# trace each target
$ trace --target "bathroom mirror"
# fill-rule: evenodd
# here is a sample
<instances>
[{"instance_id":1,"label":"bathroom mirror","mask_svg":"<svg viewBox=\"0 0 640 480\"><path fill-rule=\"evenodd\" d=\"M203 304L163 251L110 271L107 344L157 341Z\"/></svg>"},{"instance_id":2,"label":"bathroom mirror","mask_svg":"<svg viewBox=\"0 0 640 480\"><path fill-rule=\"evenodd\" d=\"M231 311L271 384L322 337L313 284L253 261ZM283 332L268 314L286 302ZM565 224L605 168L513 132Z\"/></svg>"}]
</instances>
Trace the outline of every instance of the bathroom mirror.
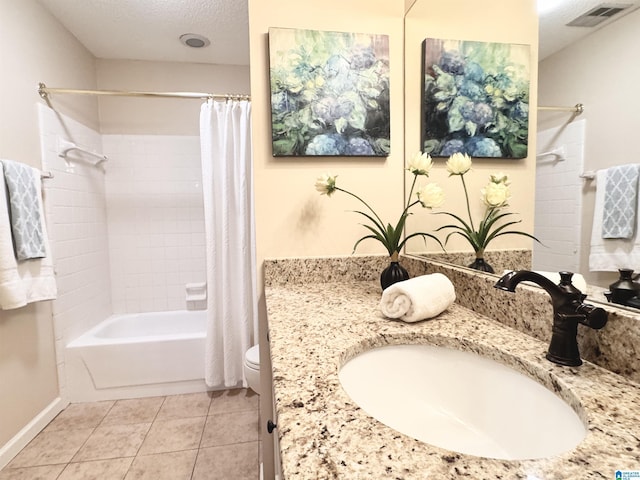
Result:
<instances>
[{"instance_id":1,"label":"bathroom mirror","mask_svg":"<svg viewBox=\"0 0 640 480\"><path fill-rule=\"evenodd\" d=\"M579 211L569 211L563 203L555 204L554 209L565 216L565 223L575 229L569 251L573 256L570 264L579 268L568 268L560 262L553 263L553 268L537 268L541 270L572 270L582 273L587 281L590 301L607 302L601 293L618 278L618 272L590 272L588 265L595 197L595 181L576 177L584 172L595 171L614 165L636 162L628 156L628 142L609 141L613 139L634 138L632 131L640 99L619 92L626 91L627 79L636 78L620 58L634 58L634 51L638 44L635 33L640 22L640 12L636 4L621 18L598 29L562 50L543 59L538 64L537 81L532 80L531 105L548 105L569 107L583 102L586 110L580 115L567 111L530 111L530 124L538 132L537 147L538 154L553 146L553 142L581 123L584 135L580 142L572 144L565 139L561 146L578 149L582 162L572 174L582 200ZM406 156L419 149L419 136L411 130L419 128L419 98L411 90L419 92L420 86L412 83L410 68L406 68ZM525 216L533 214L534 206L512 204L511 210L522 219L521 229L536 234L551 250L559 248L560 242L566 240L561 232L534 230L534 222L528 224ZM480 165L480 161L474 163L480 172L503 170L512 176L512 190L521 186L512 174L514 170L525 175L536 175L536 153L531 151L523 166L513 163ZM408 222L407 234L417 231L430 231L442 224L441 219L426 212L420 212L416 215L428 218L424 223ZM423 42L421 37L411 30L413 9L408 12L406 25L407 63L420 50L410 45ZM519 238L506 236L502 242L492 243L488 250L529 249L532 245ZM407 246L406 254L419 255L426 254L443 261L439 247L415 242ZM602 87L606 71L616 71L616 78L623 77L624 84L611 89ZM563 160L555 156L538 159L552 164L560 171L574 160L569 156ZM452 252L466 250L473 254L468 244L450 242L446 249ZM452 182L438 172L428 181ZM477 188L469 187L471 203L478 198ZM434 170L444 170L444 159L436 159ZM551 137L541 140L541 132L551 132ZM463 202L462 190L458 190L458 198L452 201ZM416 7L425 0L417 0ZM531 198L536 201L537 191Z\"/></svg>"}]
</instances>

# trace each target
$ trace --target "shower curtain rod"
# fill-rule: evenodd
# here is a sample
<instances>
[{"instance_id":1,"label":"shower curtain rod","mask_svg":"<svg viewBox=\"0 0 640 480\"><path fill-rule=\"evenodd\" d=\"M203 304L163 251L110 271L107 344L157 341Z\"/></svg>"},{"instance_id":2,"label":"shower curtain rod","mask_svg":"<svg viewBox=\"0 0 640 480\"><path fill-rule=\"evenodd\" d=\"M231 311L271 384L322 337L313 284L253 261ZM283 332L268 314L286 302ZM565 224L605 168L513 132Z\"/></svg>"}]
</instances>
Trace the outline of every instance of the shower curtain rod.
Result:
<instances>
[{"instance_id":1,"label":"shower curtain rod","mask_svg":"<svg viewBox=\"0 0 640 480\"><path fill-rule=\"evenodd\" d=\"M135 91L99 90L84 90L60 88L52 88L48 87L43 83L39 83L38 92L41 97L48 102L49 98L49 94L74 94L89 95L112 96L152 97L179 98L185 98L207 100L250 100L250 95L240 94L218 94L194 92L157 92Z\"/></svg>"},{"instance_id":2,"label":"shower curtain rod","mask_svg":"<svg viewBox=\"0 0 640 480\"><path fill-rule=\"evenodd\" d=\"M538 106L536 109L546 111L567 111L575 113L580 114L584 112L584 105L581 103L579 103L572 107L549 106Z\"/></svg>"}]
</instances>

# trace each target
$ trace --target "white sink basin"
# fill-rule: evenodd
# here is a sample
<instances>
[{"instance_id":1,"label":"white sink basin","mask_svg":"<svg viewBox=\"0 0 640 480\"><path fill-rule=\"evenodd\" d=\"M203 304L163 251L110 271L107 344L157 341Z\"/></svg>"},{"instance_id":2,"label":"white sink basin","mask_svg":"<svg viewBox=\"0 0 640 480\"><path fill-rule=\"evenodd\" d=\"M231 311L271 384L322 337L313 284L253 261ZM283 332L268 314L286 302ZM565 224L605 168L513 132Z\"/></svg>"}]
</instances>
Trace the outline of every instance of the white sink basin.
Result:
<instances>
[{"instance_id":1,"label":"white sink basin","mask_svg":"<svg viewBox=\"0 0 640 480\"><path fill-rule=\"evenodd\" d=\"M585 426L576 413L568 404L540 384L526 376L497 362L472 353L447 348L424 345L395 345L371 349L349 360L340 370L339 377L344 390L368 414L395 430L430 444L461 453L485 457L510 460L543 458L559 454L572 449L580 443L586 434Z\"/></svg>"}]
</instances>

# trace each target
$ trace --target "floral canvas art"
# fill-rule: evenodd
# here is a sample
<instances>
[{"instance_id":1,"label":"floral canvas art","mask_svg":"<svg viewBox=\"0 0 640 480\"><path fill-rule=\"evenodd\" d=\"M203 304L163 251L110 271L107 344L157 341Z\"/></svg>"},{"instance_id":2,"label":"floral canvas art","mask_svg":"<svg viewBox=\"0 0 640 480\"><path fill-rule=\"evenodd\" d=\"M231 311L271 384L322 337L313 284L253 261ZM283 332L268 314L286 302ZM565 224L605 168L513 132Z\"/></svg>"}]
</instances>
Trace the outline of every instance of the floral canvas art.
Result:
<instances>
[{"instance_id":1,"label":"floral canvas art","mask_svg":"<svg viewBox=\"0 0 640 480\"><path fill-rule=\"evenodd\" d=\"M435 157L447 157L456 153L468 154L473 157L525 158L528 151L528 140L530 48L526 45L426 38L423 44L422 149Z\"/></svg>"},{"instance_id":2,"label":"floral canvas art","mask_svg":"<svg viewBox=\"0 0 640 480\"><path fill-rule=\"evenodd\" d=\"M389 44L387 35L364 34L294 29L270 28L269 33L269 45L273 156L388 156L390 147L389 86Z\"/></svg>"}]
</instances>

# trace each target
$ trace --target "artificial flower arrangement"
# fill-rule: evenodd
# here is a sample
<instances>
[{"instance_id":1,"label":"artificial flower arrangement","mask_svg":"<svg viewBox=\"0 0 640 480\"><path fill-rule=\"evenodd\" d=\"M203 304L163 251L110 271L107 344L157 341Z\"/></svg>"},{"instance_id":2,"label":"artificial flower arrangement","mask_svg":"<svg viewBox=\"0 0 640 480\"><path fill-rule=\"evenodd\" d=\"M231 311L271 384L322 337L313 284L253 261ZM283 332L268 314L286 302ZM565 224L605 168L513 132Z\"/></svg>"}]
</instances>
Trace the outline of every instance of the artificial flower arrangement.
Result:
<instances>
[{"instance_id":1,"label":"artificial flower arrangement","mask_svg":"<svg viewBox=\"0 0 640 480\"><path fill-rule=\"evenodd\" d=\"M471 169L472 165L471 159L467 154L455 153L449 157L446 166L449 176L459 176L464 190L467 211L469 220L465 221L459 216L449 212L437 212L438 214L450 216L458 222L457 224L450 224L439 227L436 231L447 230L452 230L445 239L445 246L451 235L458 235L464 238L470 243L476 254L476 262L468 266L477 269L493 273L493 268L484 262L484 252L489 243L494 239L501 236L512 234L525 236L539 242L537 238L528 233L508 228L522 221L520 220L511 220L501 224L500 220L504 220L515 213L502 211L507 206L510 195L509 187L510 183L508 176L502 172L490 176L490 181L481 191L481 198L486 207L485 214L476 228L471 213L468 192L464 177Z\"/></svg>"},{"instance_id":2,"label":"artificial flower arrangement","mask_svg":"<svg viewBox=\"0 0 640 480\"><path fill-rule=\"evenodd\" d=\"M446 215L454 219L457 223L449 224L439 227L435 231L452 230L446 237L444 244L434 235L423 232L413 233L402 238L406 220L412 207L418 204L425 208L431 209L441 206L444 202L444 194L442 188L434 183L429 183L416 190L417 200L412 202L412 196L419 176L428 176L434 164L429 154L419 152L410 160L407 168L414 176L406 204L395 227L389 223L385 224L372 207L359 196L336 185L336 175L325 174L317 179L315 185L316 190L324 195L331 196L336 190L345 193L355 198L366 207L366 211L354 211L367 219L371 224L361 224L371 232L356 241L353 248L354 253L360 243L367 239L377 240L383 245L389 254L393 263L397 263L399 251L410 238L422 237L426 243L427 236L436 241L443 250L450 237L456 235L463 237L470 243L476 254L476 261L469 267L493 273L493 268L484 262L484 250L492 240L498 237L510 234L525 236L539 242L532 234L508 228L521 222L521 220L506 221L507 217L516 213L503 211L508 205L510 195L508 175L501 173L491 175L489 183L481 190L481 197L486 207L485 213L476 228L471 212L468 192L464 176L471 170L472 164L471 158L467 154L455 153L449 157L445 165L450 176L458 176L462 182L468 216L468 222L455 214L448 212L435 212L435 214Z\"/></svg>"},{"instance_id":3,"label":"artificial flower arrangement","mask_svg":"<svg viewBox=\"0 0 640 480\"><path fill-rule=\"evenodd\" d=\"M368 239L377 240L385 247L393 263L397 261L400 250L409 239L416 237L422 237L426 243L426 237L433 239L443 248L441 241L435 236L429 233L419 232L408 235L403 239L403 233L407 217L411 214L410 209L419 203L423 208L432 209L441 205L445 199L441 187L434 183L429 183L417 189L416 194L417 200L412 202L412 196L419 176L428 177L433 164L430 155L419 152L410 160L407 168L414 176L406 204L395 226L390 223L385 224L369 204L357 195L336 185L336 175L325 174L317 179L315 185L316 190L322 194L330 197L335 191L340 191L355 198L366 207L366 211L358 210L354 211L368 220L371 224L365 223L361 224L371 232L356 241L353 248L354 253L361 241Z\"/></svg>"}]
</instances>

